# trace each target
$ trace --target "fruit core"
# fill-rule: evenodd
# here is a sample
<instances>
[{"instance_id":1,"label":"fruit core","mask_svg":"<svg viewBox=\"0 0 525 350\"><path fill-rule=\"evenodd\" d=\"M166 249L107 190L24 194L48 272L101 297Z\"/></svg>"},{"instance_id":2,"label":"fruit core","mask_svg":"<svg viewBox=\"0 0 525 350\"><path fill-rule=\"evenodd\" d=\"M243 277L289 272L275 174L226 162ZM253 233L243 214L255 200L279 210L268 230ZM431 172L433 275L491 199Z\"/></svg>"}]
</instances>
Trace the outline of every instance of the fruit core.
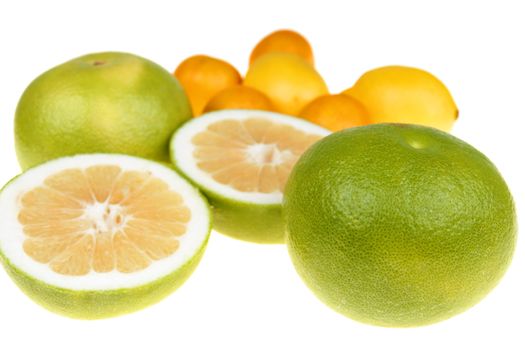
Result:
<instances>
[{"instance_id":1,"label":"fruit core","mask_svg":"<svg viewBox=\"0 0 525 350\"><path fill-rule=\"evenodd\" d=\"M109 232L113 234L117 233L120 229L124 228L128 218L124 208L117 204L117 205L106 203L100 203L98 201L92 204L87 204L85 208L85 217L93 223L93 227L86 232L96 235L101 234L105 232Z\"/></svg>"},{"instance_id":2,"label":"fruit core","mask_svg":"<svg viewBox=\"0 0 525 350\"><path fill-rule=\"evenodd\" d=\"M256 143L251 145L246 148L246 156L247 160L259 166L270 165L276 166L284 163L288 160L294 157L292 152L288 149L282 150L275 144Z\"/></svg>"},{"instance_id":3,"label":"fruit core","mask_svg":"<svg viewBox=\"0 0 525 350\"><path fill-rule=\"evenodd\" d=\"M34 260L43 264L59 274L74 276L86 275L92 272L101 273L116 271L123 273L129 273L145 269L156 261L172 255L179 248L179 238L186 233L186 225L192 216L189 210L184 204L182 197L165 182L147 171L124 170L115 165L95 165L84 169L74 168L62 170L48 177L39 185L22 194L19 198L20 209L18 219L23 228L25 239L23 246L25 253Z\"/></svg>"},{"instance_id":4,"label":"fruit core","mask_svg":"<svg viewBox=\"0 0 525 350\"><path fill-rule=\"evenodd\" d=\"M265 193L282 192L290 172L299 157L308 147L321 138L321 136L308 133L286 124L277 123L263 118L254 117L242 120L221 120L208 125L206 129L193 137L192 142L195 148L193 153L199 169L207 173L216 181L243 192L256 192Z\"/></svg>"}]
</instances>

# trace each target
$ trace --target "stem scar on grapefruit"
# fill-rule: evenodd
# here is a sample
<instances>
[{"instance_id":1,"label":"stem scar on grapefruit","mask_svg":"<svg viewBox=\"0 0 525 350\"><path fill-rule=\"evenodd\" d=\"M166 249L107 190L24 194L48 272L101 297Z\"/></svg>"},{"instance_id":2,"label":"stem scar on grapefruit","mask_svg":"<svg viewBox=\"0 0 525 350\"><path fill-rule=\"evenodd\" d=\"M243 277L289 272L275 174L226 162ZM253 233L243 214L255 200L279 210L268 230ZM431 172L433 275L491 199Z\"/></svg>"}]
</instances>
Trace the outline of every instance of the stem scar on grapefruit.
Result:
<instances>
[{"instance_id":1,"label":"stem scar on grapefruit","mask_svg":"<svg viewBox=\"0 0 525 350\"><path fill-rule=\"evenodd\" d=\"M517 238L517 225L514 203L506 183L490 160L470 145L446 133L433 128L404 124L378 124L339 131L318 142L302 155L293 170L285 190L283 206L288 250L297 271L304 281L322 301L344 315L366 323L391 327L407 327L424 325L447 319L475 305L496 286L510 264Z\"/></svg>"},{"instance_id":2,"label":"stem scar on grapefruit","mask_svg":"<svg viewBox=\"0 0 525 350\"><path fill-rule=\"evenodd\" d=\"M94 154L60 158L30 169L7 184L0 194L0 255L8 273L22 290L38 303L52 311L75 318L93 319L114 316L140 309L158 301L180 286L197 266L207 242L211 226L207 202L197 190L172 170L155 162L124 155Z\"/></svg>"},{"instance_id":3,"label":"stem scar on grapefruit","mask_svg":"<svg viewBox=\"0 0 525 350\"><path fill-rule=\"evenodd\" d=\"M205 114L187 123L174 134L171 143L171 157L176 168L197 185L208 196L214 212L214 229L220 232L239 239L260 243L284 243L284 233L281 211L282 193L290 171L301 154L316 141L329 134L327 130L301 119L276 113L253 110L224 110Z\"/></svg>"}]
</instances>

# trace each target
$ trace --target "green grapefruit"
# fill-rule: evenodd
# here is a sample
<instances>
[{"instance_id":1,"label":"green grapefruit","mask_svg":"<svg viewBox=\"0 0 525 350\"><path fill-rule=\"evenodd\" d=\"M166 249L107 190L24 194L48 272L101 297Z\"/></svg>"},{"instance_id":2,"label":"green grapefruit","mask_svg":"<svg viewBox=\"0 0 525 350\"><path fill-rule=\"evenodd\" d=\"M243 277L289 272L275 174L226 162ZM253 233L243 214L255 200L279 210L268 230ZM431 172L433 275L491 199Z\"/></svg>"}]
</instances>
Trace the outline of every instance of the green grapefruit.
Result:
<instances>
[{"instance_id":1,"label":"green grapefruit","mask_svg":"<svg viewBox=\"0 0 525 350\"><path fill-rule=\"evenodd\" d=\"M131 54L115 52L105 52L86 55L64 63L44 73L33 81L24 92L18 104L15 119L15 142L17 155L20 165L25 169L58 157L82 153L123 153L161 161L169 161L168 143L173 131L185 121L191 118L191 108L184 92L176 79L161 67L148 60Z\"/></svg>"},{"instance_id":2,"label":"green grapefruit","mask_svg":"<svg viewBox=\"0 0 525 350\"><path fill-rule=\"evenodd\" d=\"M35 301L51 311L74 318L93 319L114 316L138 310L162 299L182 284L196 267L205 249L211 226L207 202L196 189L172 170L158 163L125 155L92 154L60 158L36 166L9 182L0 193L0 258L8 273L22 290Z\"/></svg>"},{"instance_id":3,"label":"green grapefruit","mask_svg":"<svg viewBox=\"0 0 525 350\"><path fill-rule=\"evenodd\" d=\"M200 188L210 201L214 214L214 229L235 238L258 243L284 243L284 229L281 212L282 193L291 169L299 157L309 146L329 133L329 131L301 119L277 113L254 110L223 110L208 113L190 121L176 131L171 142L171 157L176 168Z\"/></svg>"},{"instance_id":4,"label":"green grapefruit","mask_svg":"<svg viewBox=\"0 0 525 350\"><path fill-rule=\"evenodd\" d=\"M482 299L500 280L509 265L515 246L517 227L514 203L507 185L493 164L479 151L459 139L433 128L403 124L379 124L340 131L321 140L304 153L291 173L285 192L283 205L287 244L292 261L303 280L324 303L348 317L370 324L394 327L420 326L446 319L467 309Z\"/></svg>"}]
</instances>

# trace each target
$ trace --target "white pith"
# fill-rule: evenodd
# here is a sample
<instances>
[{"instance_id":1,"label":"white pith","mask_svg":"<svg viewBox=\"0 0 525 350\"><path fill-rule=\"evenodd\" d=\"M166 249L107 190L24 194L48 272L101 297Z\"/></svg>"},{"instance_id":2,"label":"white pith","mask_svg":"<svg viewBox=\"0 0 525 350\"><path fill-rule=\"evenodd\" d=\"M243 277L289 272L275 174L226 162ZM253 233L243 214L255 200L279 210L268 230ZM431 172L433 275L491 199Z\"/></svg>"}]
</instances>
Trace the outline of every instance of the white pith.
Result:
<instances>
[{"instance_id":1,"label":"white pith","mask_svg":"<svg viewBox=\"0 0 525 350\"><path fill-rule=\"evenodd\" d=\"M176 163L178 168L199 186L222 196L236 201L257 204L278 204L282 202L283 195L279 190L272 193L244 192L220 183L213 179L212 175L200 169L197 164L193 155L195 147L191 140L195 135L205 130L209 125L222 120L244 120L252 118L259 118L268 120L272 122L291 126L306 133L323 136L327 136L331 132L321 127L301 119L283 114L256 110L224 110L205 114L188 122L177 131L171 141L170 147L172 160ZM255 144L248 147L247 152L247 160L260 164L265 156L269 151L273 152L271 145ZM272 163L276 165L282 162L284 157L290 156L286 152L276 151L271 156Z\"/></svg>"},{"instance_id":2,"label":"white pith","mask_svg":"<svg viewBox=\"0 0 525 350\"><path fill-rule=\"evenodd\" d=\"M210 217L208 207L198 191L173 171L157 163L142 159L123 155L95 154L93 155L81 155L58 159L31 169L14 180L0 192L0 250L11 263L26 273L43 282L59 287L76 290L108 290L134 287L149 283L173 272L193 258L209 234ZM123 171L130 170L147 171L168 184L172 190L181 195L185 205L191 212L191 218L187 225L186 233L178 238L180 245L173 255L153 262L145 269L131 273L122 273L115 270L103 273L97 273L93 271L84 276L72 276L60 274L52 270L47 264L39 263L25 253L23 249L23 243L26 238L21 225L17 218L20 208L19 200L23 193L42 184L47 177L64 169L73 168L83 169L95 165L118 165ZM113 213L108 216L103 215L108 205L102 204L96 204L87 209L84 214L96 219L96 224L105 225L111 224L118 214L118 206L112 206ZM94 234L97 229L92 228Z\"/></svg>"}]
</instances>

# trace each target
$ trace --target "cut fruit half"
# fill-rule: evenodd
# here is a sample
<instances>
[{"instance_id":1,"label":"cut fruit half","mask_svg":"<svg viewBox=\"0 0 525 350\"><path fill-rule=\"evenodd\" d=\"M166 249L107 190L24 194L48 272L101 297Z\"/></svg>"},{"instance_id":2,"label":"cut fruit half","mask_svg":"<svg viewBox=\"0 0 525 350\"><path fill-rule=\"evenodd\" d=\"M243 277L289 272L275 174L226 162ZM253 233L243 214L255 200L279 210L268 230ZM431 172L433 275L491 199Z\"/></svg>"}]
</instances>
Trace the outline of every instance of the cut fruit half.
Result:
<instances>
[{"instance_id":1,"label":"cut fruit half","mask_svg":"<svg viewBox=\"0 0 525 350\"><path fill-rule=\"evenodd\" d=\"M197 190L169 168L151 161L124 155L94 154L60 158L31 169L9 182L0 193L0 255L8 272L22 290L39 303L51 310L68 316L82 318L103 318L133 311L158 301L182 284L196 266L204 250L210 231L210 216L206 201Z\"/></svg>"},{"instance_id":2,"label":"cut fruit half","mask_svg":"<svg viewBox=\"0 0 525 350\"><path fill-rule=\"evenodd\" d=\"M284 239L283 223L281 217L282 194L289 174L295 163L304 151L314 143L331 132L301 119L276 113L253 110L223 110L206 114L187 123L176 131L171 141L171 158L176 167L207 194L214 211L214 229L222 233L241 239L261 243L283 243Z\"/></svg>"}]
</instances>

